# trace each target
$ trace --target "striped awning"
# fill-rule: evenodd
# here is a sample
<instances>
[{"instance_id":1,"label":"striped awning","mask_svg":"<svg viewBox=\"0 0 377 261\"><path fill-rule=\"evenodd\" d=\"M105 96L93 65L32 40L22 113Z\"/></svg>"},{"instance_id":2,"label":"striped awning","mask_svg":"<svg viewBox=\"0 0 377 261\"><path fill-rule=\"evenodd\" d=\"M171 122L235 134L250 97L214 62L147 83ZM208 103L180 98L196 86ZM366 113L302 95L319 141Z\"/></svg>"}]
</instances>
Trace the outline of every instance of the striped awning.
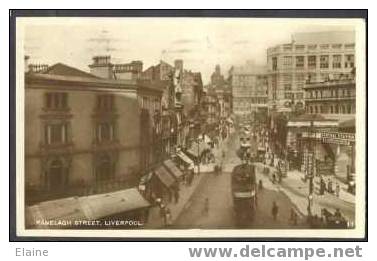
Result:
<instances>
[{"instance_id":1,"label":"striped awning","mask_svg":"<svg viewBox=\"0 0 377 261\"><path fill-rule=\"evenodd\" d=\"M169 160L165 160L163 164L165 165L170 172L171 173L172 173L175 178L178 179L182 177L183 176L183 172L178 168L172 160L168 159Z\"/></svg>"},{"instance_id":2,"label":"striped awning","mask_svg":"<svg viewBox=\"0 0 377 261\"><path fill-rule=\"evenodd\" d=\"M161 166L156 169L155 172L155 173L157 177L165 186L169 188L173 186L175 184L175 180L174 178L169 172L162 164Z\"/></svg>"},{"instance_id":3,"label":"striped awning","mask_svg":"<svg viewBox=\"0 0 377 261\"><path fill-rule=\"evenodd\" d=\"M178 151L176 155L183 161L188 165L193 168L194 167L194 163L186 154L181 151Z\"/></svg>"}]
</instances>

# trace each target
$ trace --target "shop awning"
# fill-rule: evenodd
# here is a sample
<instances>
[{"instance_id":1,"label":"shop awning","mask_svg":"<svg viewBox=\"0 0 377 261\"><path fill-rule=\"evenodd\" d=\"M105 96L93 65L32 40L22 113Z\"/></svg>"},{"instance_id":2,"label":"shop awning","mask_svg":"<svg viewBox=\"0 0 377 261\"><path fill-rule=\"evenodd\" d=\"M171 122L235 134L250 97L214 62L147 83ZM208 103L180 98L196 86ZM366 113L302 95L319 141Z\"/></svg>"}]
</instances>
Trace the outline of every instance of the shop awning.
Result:
<instances>
[{"instance_id":1,"label":"shop awning","mask_svg":"<svg viewBox=\"0 0 377 261\"><path fill-rule=\"evenodd\" d=\"M251 197L255 196L255 192L253 191L249 191L245 192L236 192L233 194L234 198L240 198L238 199L245 198L253 198Z\"/></svg>"},{"instance_id":2,"label":"shop awning","mask_svg":"<svg viewBox=\"0 0 377 261\"><path fill-rule=\"evenodd\" d=\"M195 166L194 165L194 162L184 153L180 151L175 154L183 161L188 165L191 167Z\"/></svg>"},{"instance_id":3,"label":"shop awning","mask_svg":"<svg viewBox=\"0 0 377 261\"><path fill-rule=\"evenodd\" d=\"M151 179L153 175L153 173L151 172L141 177L139 184L144 184L148 183Z\"/></svg>"},{"instance_id":4,"label":"shop awning","mask_svg":"<svg viewBox=\"0 0 377 261\"><path fill-rule=\"evenodd\" d=\"M86 215L87 219L96 220L109 216L130 211L149 207L150 203L144 198L136 188L129 189L118 191L110 193L93 195L80 198L82 208Z\"/></svg>"},{"instance_id":5,"label":"shop awning","mask_svg":"<svg viewBox=\"0 0 377 261\"><path fill-rule=\"evenodd\" d=\"M175 181L174 177L170 174L169 173L167 169L162 165L156 169L155 172L156 175L159 179L165 186L169 188L174 185Z\"/></svg>"},{"instance_id":6,"label":"shop awning","mask_svg":"<svg viewBox=\"0 0 377 261\"><path fill-rule=\"evenodd\" d=\"M63 225L63 223L72 222L72 226L74 221L94 220L98 220L105 217L133 210L145 208L150 206L150 204L140 193L136 188L130 188L132 189L123 190L110 193L93 195L82 197L73 197L50 201L42 202L36 205L28 207L26 210L26 226L38 227L42 228L51 227L57 228L68 227ZM38 225L40 221L54 222L55 224L48 226L42 224ZM56 222L61 222L62 225L56 225Z\"/></svg>"},{"instance_id":7,"label":"shop awning","mask_svg":"<svg viewBox=\"0 0 377 261\"><path fill-rule=\"evenodd\" d=\"M79 199L80 198L74 197L42 202L32 206L26 208L26 226L46 227L50 227L48 225L38 224L38 222L45 221L62 221L66 222L78 220L85 220L86 218L85 214L82 209ZM63 227L64 225L60 226L52 225L56 228Z\"/></svg>"},{"instance_id":8,"label":"shop awning","mask_svg":"<svg viewBox=\"0 0 377 261\"><path fill-rule=\"evenodd\" d=\"M195 157L199 157L202 153L205 150L209 149L209 146L206 144L202 142L200 143L199 144L194 142L192 147L186 151L189 153L189 154Z\"/></svg>"},{"instance_id":9,"label":"shop awning","mask_svg":"<svg viewBox=\"0 0 377 261\"><path fill-rule=\"evenodd\" d=\"M183 172L177 167L173 161L169 159L170 160L166 160L165 159L164 164L167 168L172 173L176 179L178 179L183 176Z\"/></svg>"}]
</instances>

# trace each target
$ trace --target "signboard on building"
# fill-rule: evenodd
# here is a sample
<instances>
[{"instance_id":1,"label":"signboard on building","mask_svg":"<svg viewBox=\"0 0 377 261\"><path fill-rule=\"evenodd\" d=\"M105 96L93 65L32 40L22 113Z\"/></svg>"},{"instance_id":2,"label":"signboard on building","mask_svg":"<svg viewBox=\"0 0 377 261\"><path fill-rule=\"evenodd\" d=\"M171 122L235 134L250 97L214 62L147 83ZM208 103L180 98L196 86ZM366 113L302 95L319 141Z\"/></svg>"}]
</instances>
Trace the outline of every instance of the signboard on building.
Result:
<instances>
[{"instance_id":1,"label":"signboard on building","mask_svg":"<svg viewBox=\"0 0 377 261\"><path fill-rule=\"evenodd\" d=\"M302 138L320 139L323 142L321 143L334 144L349 146L353 145L355 142L355 134L353 133L332 132L325 131L322 131L320 132L303 132L302 134Z\"/></svg>"},{"instance_id":2,"label":"signboard on building","mask_svg":"<svg viewBox=\"0 0 377 261\"><path fill-rule=\"evenodd\" d=\"M354 133L350 133L332 132L321 132L321 136L322 142L327 143L333 143L343 145L348 145L348 146L355 142L355 135Z\"/></svg>"}]
</instances>

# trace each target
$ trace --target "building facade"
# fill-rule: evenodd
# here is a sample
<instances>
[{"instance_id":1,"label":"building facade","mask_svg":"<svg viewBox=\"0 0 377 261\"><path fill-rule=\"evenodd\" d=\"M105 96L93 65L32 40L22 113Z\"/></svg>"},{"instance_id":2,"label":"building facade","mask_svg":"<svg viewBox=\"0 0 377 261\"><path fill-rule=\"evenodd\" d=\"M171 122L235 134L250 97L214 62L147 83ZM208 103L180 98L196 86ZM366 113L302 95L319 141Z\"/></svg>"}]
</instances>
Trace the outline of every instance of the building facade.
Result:
<instances>
[{"instance_id":1,"label":"building facade","mask_svg":"<svg viewBox=\"0 0 377 261\"><path fill-rule=\"evenodd\" d=\"M93 75L62 64L56 64L39 73L31 71L25 74L25 181L28 203L61 197L102 192L108 190L115 189L119 186L131 187L137 184L141 167L140 163L141 149L140 142L141 136L137 85L130 81L101 79Z\"/></svg>"},{"instance_id":2,"label":"building facade","mask_svg":"<svg viewBox=\"0 0 377 261\"><path fill-rule=\"evenodd\" d=\"M342 120L354 119L356 111L356 87L354 75L350 74L345 74L337 80L328 80L321 82L307 81L304 88L305 94L306 113L313 114L320 114L324 115L328 118L335 118Z\"/></svg>"},{"instance_id":3,"label":"building facade","mask_svg":"<svg viewBox=\"0 0 377 261\"><path fill-rule=\"evenodd\" d=\"M303 88L307 79L318 81L324 81L328 79L337 79L344 74L348 73L355 67L355 37L354 32L342 31L336 32L300 33L292 35L291 43L281 44L267 49L267 63L269 78L269 90L268 94L270 108L278 110L284 108L291 108L293 104L303 108L304 106L304 93Z\"/></svg>"},{"instance_id":4,"label":"building facade","mask_svg":"<svg viewBox=\"0 0 377 261\"><path fill-rule=\"evenodd\" d=\"M256 114L267 114L267 89L268 85L267 80L267 73L266 68L262 66L258 66L249 61L246 65L238 67L232 67L229 73L229 78L232 91L233 113L237 116L239 116L244 119L254 119Z\"/></svg>"}]
</instances>

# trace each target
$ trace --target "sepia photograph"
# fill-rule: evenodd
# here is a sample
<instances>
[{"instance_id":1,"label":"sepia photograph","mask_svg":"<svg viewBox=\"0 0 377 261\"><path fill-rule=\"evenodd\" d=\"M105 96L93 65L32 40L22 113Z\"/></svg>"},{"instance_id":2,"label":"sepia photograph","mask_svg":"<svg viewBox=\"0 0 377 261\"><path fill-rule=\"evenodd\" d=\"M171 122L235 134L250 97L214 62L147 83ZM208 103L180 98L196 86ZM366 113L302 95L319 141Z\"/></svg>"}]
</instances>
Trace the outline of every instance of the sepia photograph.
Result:
<instances>
[{"instance_id":1,"label":"sepia photograph","mask_svg":"<svg viewBox=\"0 0 377 261\"><path fill-rule=\"evenodd\" d=\"M17 236L40 237L185 238L364 238L366 229L366 126L366 25L363 19L307 18L198 17L17 17L16 22L15 54L16 152L15 195Z\"/></svg>"}]
</instances>

